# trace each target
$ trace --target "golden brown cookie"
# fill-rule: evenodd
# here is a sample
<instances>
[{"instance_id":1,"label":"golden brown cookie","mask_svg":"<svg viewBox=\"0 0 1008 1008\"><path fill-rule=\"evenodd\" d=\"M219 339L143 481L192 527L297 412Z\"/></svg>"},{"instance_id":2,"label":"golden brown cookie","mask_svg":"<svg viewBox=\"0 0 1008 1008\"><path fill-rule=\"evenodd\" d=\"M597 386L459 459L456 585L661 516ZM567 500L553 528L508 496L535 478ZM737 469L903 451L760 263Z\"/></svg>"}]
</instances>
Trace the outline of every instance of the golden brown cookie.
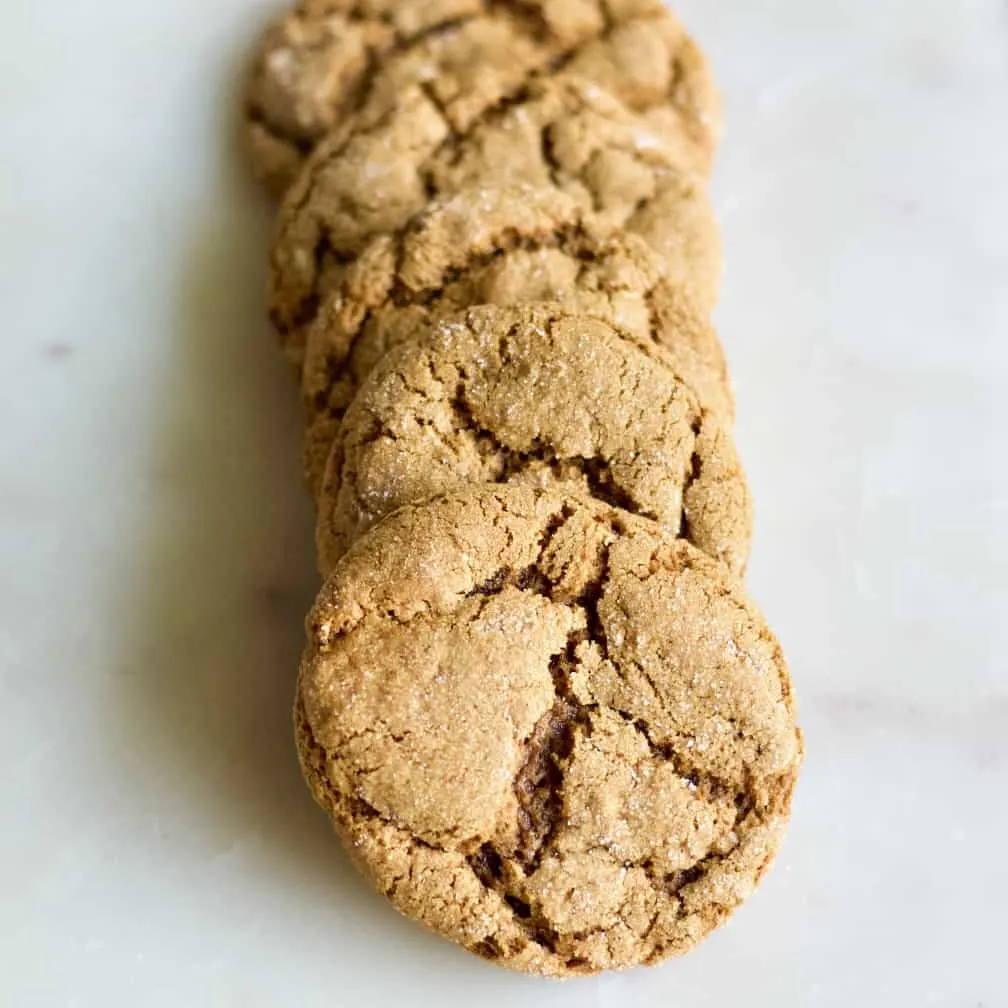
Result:
<instances>
[{"instance_id":1,"label":"golden brown cookie","mask_svg":"<svg viewBox=\"0 0 1008 1008\"><path fill-rule=\"evenodd\" d=\"M721 276L720 238L703 181L680 167L671 152L644 123L598 87L570 77L535 81L503 108L485 115L464 134L458 133L426 91L414 87L403 93L375 123L360 116L321 143L282 209L272 256L272 309L282 339L289 341L310 317L312 303L327 293L328 282L374 238L397 232L429 204L467 190L490 190L519 185L557 188L597 215L601 224L622 228L642 238L651 246L670 281L689 293L703 312L714 308Z\"/></svg>"},{"instance_id":2,"label":"golden brown cookie","mask_svg":"<svg viewBox=\"0 0 1008 1008\"><path fill-rule=\"evenodd\" d=\"M456 129L463 130L488 108L505 101L534 75L569 68L603 86L648 120L674 146L682 163L707 174L720 132L719 101L706 60L677 20L655 0L303 0L289 14L268 27L261 41L249 83L245 111L253 167L273 192L281 195L293 181L303 161L324 134L358 111L377 116L409 86L422 85Z\"/></svg>"},{"instance_id":3,"label":"golden brown cookie","mask_svg":"<svg viewBox=\"0 0 1008 1008\"><path fill-rule=\"evenodd\" d=\"M401 912L481 956L525 972L561 977L653 963L690 951L751 895L778 851L802 754L789 676L779 645L754 606L721 567L684 541L664 536L654 524L598 503L520 485L454 494L400 510L357 541L328 580L310 617L295 714L298 749L307 781L361 870Z\"/></svg>"},{"instance_id":4,"label":"golden brown cookie","mask_svg":"<svg viewBox=\"0 0 1008 1008\"><path fill-rule=\"evenodd\" d=\"M420 341L408 343L387 354L366 379L345 416L331 454L318 505L317 540L321 572L328 575L354 539L396 508L467 484L520 482L590 496L656 521L670 535L683 537L741 577L749 554L753 512L747 483L725 420L703 406L661 346L604 321L583 316L556 304L511 308L481 307L447 319Z\"/></svg>"},{"instance_id":5,"label":"golden brown cookie","mask_svg":"<svg viewBox=\"0 0 1008 1008\"><path fill-rule=\"evenodd\" d=\"M584 314L598 315L665 346L706 405L727 417L733 416L733 401L722 349L715 331L684 293L665 280L652 252L637 238L610 232L568 195L552 189L505 189L469 192L434 205L395 234L374 240L357 260L343 268L341 279L309 328L302 380L306 411L306 468L309 485L316 494L339 421L361 380L389 347L423 334L441 317L477 304L515 304L528 301L563 301Z\"/></svg>"}]
</instances>

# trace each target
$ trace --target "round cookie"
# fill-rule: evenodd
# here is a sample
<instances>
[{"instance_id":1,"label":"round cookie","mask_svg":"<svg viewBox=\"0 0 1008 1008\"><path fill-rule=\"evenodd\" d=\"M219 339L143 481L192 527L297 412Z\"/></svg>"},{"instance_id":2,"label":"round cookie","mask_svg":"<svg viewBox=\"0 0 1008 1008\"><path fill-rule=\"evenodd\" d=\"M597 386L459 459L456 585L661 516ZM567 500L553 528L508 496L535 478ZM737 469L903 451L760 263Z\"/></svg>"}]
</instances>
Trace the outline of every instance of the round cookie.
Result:
<instances>
[{"instance_id":1,"label":"round cookie","mask_svg":"<svg viewBox=\"0 0 1008 1008\"><path fill-rule=\"evenodd\" d=\"M271 191L280 196L293 181L315 143L357 111L377 116L410 85L424 86L456 129L464 129L486 109L505 101L536 73L552 73L565 65L599 84L640 113L673 145L683 163L707 174L720 133L720 105L710 70L695 43L658 0L525 0L521 3L482 0L301 0L292 12L267 27L256 55L244 106L253 168Z\"/></svg>"},{"instance_id":2,"label":"round cookie","mask_svg":"<svg viewBox=\"0 0 1008 1008\"><path fill-rule=\"evenodd\" d=\"M675 156L641 120L596 86L563 76L532 83L504 107L488 113L461 135L455 130L436 101L422 88L408 88L376 123L360 116L321 143L283 207L271 258L272 312L283 342L298 342L298 332L340 272L375 237L396 233L433 201L443 201L464 190L487 191L520 185L563 190L605 224L639 235L655 252L669 280L689 293L702 311L709 312L716 302L721 272L720 237L703 181L677 164Z\"/></svg>"},{"instance_id":3,"label":"round cookie","mask_svg":"<svg viewBox=\"0 0 1008 1008\"><path fill-rule=\"evenodd\" d=\"M664 537L654 524L601 504L527 487L487 487L399 510L355 543L326 584L311 615L295 710L298 750L307 782L363 873L402 913L499 965L539 975L566 976L654 963L690 951L752 894L779 849L803 752L785 660L760 613L722 568L682 540Z\"/></svg>"},{"instance_id":4,"label":"round cookie","mask_svg":"<svg viewBox=\"0 0 1008 1008\"><path fill-rule=\"evenodd\" d=\"M747 482L725 421L702 405L661 347L602 320L580 315L555 304L512 308L482 307L445 320L422 340L402 345L385 356L365 381L346 414L333 448L318 504L317 544L322 575L329 574L354 539L398 507L469 484L520 482L593 497L654 520L673 536L682 536L741 577L751 543L752 509Z\"/></svg>"},{"instance_id":5,"label":"round cookie","mask_svg":"<svg viewBox=\"0 0 1008 1008\"><path fill-rule=\"evenodd\" d=\"M442 316L479 304L514 304L532 301L563 301L582 313L601 316L664 346L706 405L727 417L733 416L733 401L723 350L712 326L684 293L665 280L652 252L638 238L609 231L583 211L575 199L553 189L504 189L463 193L429 208L397 233L376 240L348 267L308 330L302 382L306 413L306 469L309 485L316 494L339 422L361 381L383 353L396 344L423 334Z\"/></svg>"}]
</instances>

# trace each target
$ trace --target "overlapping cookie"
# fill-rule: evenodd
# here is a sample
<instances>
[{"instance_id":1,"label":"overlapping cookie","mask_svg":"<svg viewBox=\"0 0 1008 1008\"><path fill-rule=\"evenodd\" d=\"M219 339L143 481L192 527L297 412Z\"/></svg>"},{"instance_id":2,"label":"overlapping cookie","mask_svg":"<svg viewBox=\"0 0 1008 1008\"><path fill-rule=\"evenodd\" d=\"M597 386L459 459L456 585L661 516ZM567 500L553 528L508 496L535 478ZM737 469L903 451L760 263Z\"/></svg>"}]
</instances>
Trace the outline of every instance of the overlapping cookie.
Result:
<instances>
[{"instance_id":1,"label":"overlapping cookie","mask_svg":"<svg viewBox=\"0 0 1008 1008\"><path fill-rule=\"evenodd\" d=\"M397 508L467 484L519 482L594 497L655 521L668 535L683 537L740 576L749 554L752 518L748 486L724 417L704 406L662 346L604 321L549 304L509 308L483 307L444 320L431 332L388 353L366 379L342 422L318 501L318 551L321 572L329 573L355 538Z\"/></svg>"},{"instance_id":2,"label":"overlapping cookie","mask_svg":"<svg viewBox=\"0 0 1008 1008\"><path fill-rule=\"evenodd\" d=\"M268 28L261 41L246 95L245 118L253 167L270 190L279 196L294 180L306 157L325 134L357 112L378 117L412 85L422 86L456 130L463 130L488 109L506 101L533 77L569 70L599 85L646 118L674 149L681 164L706 174L720 133L719 101L705 58L679 23L659 0L304 0Z\"/></svg>"},{"instance_id":3,"label":"overlapping cookie","mask_svg":"<svg viewBox=\"0 0 1008 1008\"><path fill-rule=\"evenodd\" d=\"M438 106L423 89L409 89L374 123L358 117L343 130L335 131L317 150L282 208L271 260L271 313L282 342L294 360L299 362L306 332L324 299L338 286L347 269L372 241L395 234L433 203L445 202L462 193L493 194L520 186L554 189L596 217L599 229L607 227L640 237L656 254L656 262L670 282L690 296L702 312L709 312L716 300L721 274L720 237L702 181L682 168L664 144L641 122L600 89L570 77L540 81L524 89L513 103L480 119L465 134L457 134Z\"/></svg>"},{"instance_id":4,"label":"overlapping cookie","mask_svg":"<svg viewBox=\"0 0 1008 1008\"><path fill-rule=\"evenodd\" d=\"M748 486L733 443L734 401L720 340L709 322L720 284L720 240L705 189L720 131L719 102L705 58L661 0L302 0L263 35L246 95L245 118L253 166L270 191L284 198L271 258L270 314L301 382L306 424L304 468L318 507L318 563L327 579L310 616L294 714L298 749L306 781L364 873L401 912L481 956L518 971L561 977L660 962L693 949L753 892L780 845L803 752L787 667L775 638L741 587L753 523Z\"/></svg>"},{"instance_id":5,"label":"overlapping cookie","mask_svg":"<svg viewBox=\"0 0 1008 1008\"><path fill-rule=\"evenodd\" d=\"M604 228L571 197L554 189L505 188L465 192L445 202L435 203L398 232L373 241L359 258L348 265L309 329L302 381L306 411L306 466L309 484L316 492L340 420L361 381L381 355L400 342L419 336L445 315L479 304L511 305L536 301L561 301L586 314L603 317L665 347L705 403L727 418L733 416L733 400L722 348L714 330L685 293L668 282L650 250L637 238Z\"/></svg>"}]
</instances>

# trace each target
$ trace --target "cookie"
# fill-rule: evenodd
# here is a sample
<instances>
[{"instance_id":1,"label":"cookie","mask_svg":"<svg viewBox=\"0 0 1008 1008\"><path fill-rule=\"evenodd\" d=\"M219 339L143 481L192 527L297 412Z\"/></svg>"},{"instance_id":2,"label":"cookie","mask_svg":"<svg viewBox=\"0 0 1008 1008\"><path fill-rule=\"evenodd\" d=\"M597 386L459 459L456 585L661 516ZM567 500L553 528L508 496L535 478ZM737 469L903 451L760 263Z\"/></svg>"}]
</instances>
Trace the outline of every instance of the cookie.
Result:
<instances>
[{"instance_id":1,"label":"cookie","mask_svg":"<svg viewBox=\"0 0 1008 1008\"><path fill-rule=\"evenodd\" d=\"M541 975L566 976L654 963L690 951L752 894L779 848L802 755L789 676L778 644L755 607L716 562L651 523L602 504L525 486L489 487L401 509L356 543L328 580L309 619L309 640L300 671L295 720L299 753L308 785L365 875L403 914L502 966Z\"/></svg>"},{"instance_id":2,"label":"cookie","mask_svg":"<svg viewBox=\"0 0 1008 1008\"><path fill-rule=\"evenodd\" d=\"M320 145L283 207L272 257L272 309L282 341L297 340L297 333L344 264L356 257L372 238L397 232L432 201L443 201L464 190L489 190L518 185L559 188L597 215L600 223L622 228L643 238L656 252L669 280L689 293L702 311L709 312L716 302L721 273L720 234L702 181L676 164L675 157L645 124L597 86L564 76L531 84L503 108L488 113L463 134L456 132L437 103L422 88L407 89L375 123L359 117Z\"/></svg>"},{"instance_id":3,"label":"cookie","mask_svg":"<svg viewBox=\"0 0 1008 1008\"><path fill-rule=\"evenodd\" d=\"M402 345L384 357L360 389L341 425L319 498L317 536L320 570L329 573L354 539L396 508L467 484L520 482L594 497L655 521L672 536L682 536L741 577L749 554L752 526L751 495L729 431L720 416L704 408L661 347L607 322L577 314L557 305L481 308L447 319L419 342Z\"/></svg>"},{"instance_id":4,"label":"cookie","mask_svg":"<svg viewBox=\"0 0 1008 1008\"><path fill-rule=\"evenodd\" d=\"M244 104L253 168L271 191L280 196L293 181L306 157L323 136L358 111L376 117L407 88L419 84L430 94L456 129L464 129L486 109L505 101L534 75L554 73L565 66L595 81L641 114L675 147L682 162L707 174L720 133L720 104L705 58L676 19L656 0L525 0L520 4L492 0L302 0L291 13L269 26L259 44Z\"/></svg>"},{"instance_id":5,"label":"cookie","mask_svg":"<svg viewBox=\"0 0 1008 1008\"><path fill-rule=\"evenodd\" d=\"M569 196L553 189L501 189L467 192L432 206L395 234L376 239L344 272L309 329L302 379L307 428L305 458L309 486L316 493L339 422L359 384L383 353L398 343L424 334L440 317L481 303L508 305L529 301L563 301L582 313L601 316L665 346L705 403L726 417L733 414L733 402L723 352L715 331L686 295L665 280L653 254L640 239L604 229Z\"/></svg>"}]
</instances>

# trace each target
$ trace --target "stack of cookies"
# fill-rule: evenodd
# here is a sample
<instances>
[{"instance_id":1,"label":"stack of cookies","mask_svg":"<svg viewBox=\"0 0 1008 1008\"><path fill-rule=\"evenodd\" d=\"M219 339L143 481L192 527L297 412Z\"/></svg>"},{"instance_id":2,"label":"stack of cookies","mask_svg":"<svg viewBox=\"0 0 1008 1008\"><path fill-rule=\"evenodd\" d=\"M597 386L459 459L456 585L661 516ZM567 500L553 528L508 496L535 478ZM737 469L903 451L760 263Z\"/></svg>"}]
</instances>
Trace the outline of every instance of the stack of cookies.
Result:
<instances>
[{"instance_id":1,"label":"stack of cookies","mask_svg":"<svg viewBox=\"0 0 1008 1008\"><path fill-rule=\"evenodd\" d=\"M253 164L282 203L271 261L271 317L304 390L306 479L318 509L317 550L325 584L310 616L295 709L297 743L306 780L357 864L399 910L483 957L525 972L561 977L660 962L694 948L753 892L779 847L803 750L787 669L779 645L741 586L751 537L751 498L733 441L734 403L721 344L708 318L718 294L721 249L705 187L719 133L718 100L704 56L659 0L304 0L265 32L252 76L245 110Z\"/></svg>"}]
</instances>

